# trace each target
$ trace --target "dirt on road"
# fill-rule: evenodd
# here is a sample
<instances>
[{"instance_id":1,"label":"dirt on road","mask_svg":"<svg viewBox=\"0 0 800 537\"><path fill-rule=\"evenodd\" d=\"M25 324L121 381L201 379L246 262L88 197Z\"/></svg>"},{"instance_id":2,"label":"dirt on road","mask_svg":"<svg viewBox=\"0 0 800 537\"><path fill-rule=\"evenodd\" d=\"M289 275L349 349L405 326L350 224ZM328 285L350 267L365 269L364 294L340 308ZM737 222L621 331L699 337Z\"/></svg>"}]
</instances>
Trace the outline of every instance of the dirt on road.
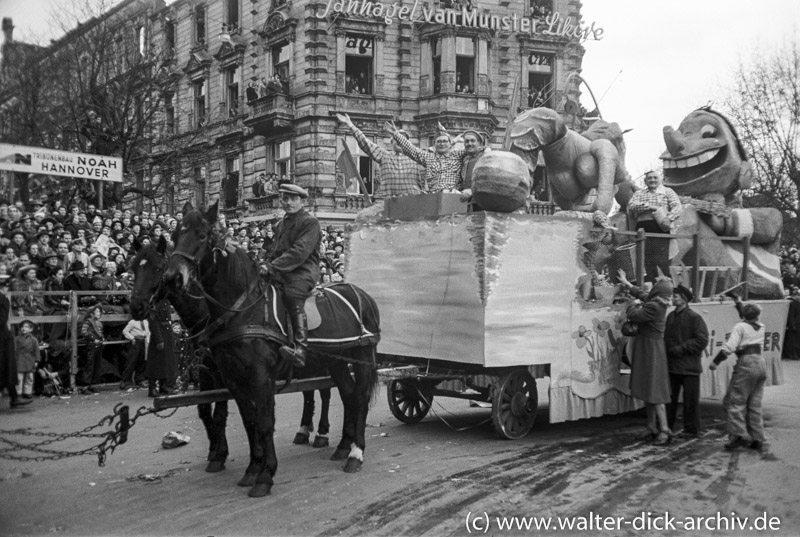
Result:
<instances>
[{"instance_id":1,"label":"dirt on road","mask_svg":"<svg viewBox=\"0 0 800 537\"><path fill-rule=\"evenodd\" d=\"M521 441L497 440L489 421L489 409L471 407L463 400L436 399L433 414L415 426L399 424L389 413L383 388L370 414L365 465L359 474L343 474L342 463L328 460L334 449L291 445L303 404L301 394L279 395L276 442L280 464L271 496L249 499L246 489L235 487L248 462L247 442L234 406L227 431L232 454L223 473L204 473L207 443L195 408L181 408L167 420L145 415L132 429L129 441L109 456L105 467L98 467L96 458L86 456L39 462L9 460L1 456L26 453L0 450L0 535L382 535L647 535L800 535L800 514L797 509L800 486L800 403L796 387L800 381L800 362L784 362L786 385L767 389L764 403L769 445L763 454L748 449L731 453L722 450L724 417L719 400L703 400L704 434L698 439L676 441L662 448L638 439L645 433L643 413L556 424L547 423L547 408L541 408L533 433ZM7 398L0 402L0 437L11 438L7 431L23 428L45 433L64 433L98 422L120 400L135 409L150 403L144 390L55 399L39 399L24 409L9 410ZM188 445L168 450L161 447L161 437L168 431L181 431L192 437ZM342 408L334 394L332 445L337 441ZM81 449L91 444L70 440L58 449ZM42 438L12 436L22 444Z\"/></svg>"}]
</instances>

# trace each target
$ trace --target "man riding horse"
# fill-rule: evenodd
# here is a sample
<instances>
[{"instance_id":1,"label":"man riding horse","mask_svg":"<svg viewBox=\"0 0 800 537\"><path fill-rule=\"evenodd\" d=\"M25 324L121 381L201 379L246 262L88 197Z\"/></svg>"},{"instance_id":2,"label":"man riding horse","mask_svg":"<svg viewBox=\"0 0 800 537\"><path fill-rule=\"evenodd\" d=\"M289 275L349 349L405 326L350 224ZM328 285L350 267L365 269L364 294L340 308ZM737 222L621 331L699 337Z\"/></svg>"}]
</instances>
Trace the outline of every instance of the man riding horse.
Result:
<instances>
[{"instance_id":1,"label":"man riding horse","mask_svg":"<svg viewBox=\"0 0 800 537\"><path fill-rule=\"evenodd\" d=\"M305 210L304 201L309 195L302 187L287 183L280 186L279 191L281 204L286 214L277 225L272 252L268 255L266 263L262 265L262 271L267 272L278 282L282 284L284 300L293 328L294 346L286 345L278 349L283 360L291 359L296 367L303 367L306 361L308 338L308 325L304 306L314 287L320 278L320 260L319 249L322 237L320 224L317 219Z\"/></svg>"}]
</instances>

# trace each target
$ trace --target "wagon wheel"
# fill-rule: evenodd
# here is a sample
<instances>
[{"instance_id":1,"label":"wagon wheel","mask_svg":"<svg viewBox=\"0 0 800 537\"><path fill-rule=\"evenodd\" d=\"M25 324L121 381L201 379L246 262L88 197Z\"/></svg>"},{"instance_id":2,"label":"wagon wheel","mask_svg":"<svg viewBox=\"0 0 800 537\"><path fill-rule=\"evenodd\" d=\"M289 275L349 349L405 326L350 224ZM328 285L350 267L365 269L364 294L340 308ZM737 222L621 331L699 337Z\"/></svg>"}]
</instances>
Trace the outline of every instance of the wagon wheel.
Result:
<instances>
[{"instance_id":1,"label":"wagon wheel","mask_svg":"<svg viewBox=\"0 0 800 537\"><path fill-rule=\"evenodd\" d=\"M534 426L538 404L538 394L535 380L528 370L517 369L506 373L500 379L492 391L492 420L497 434L503 439L520 439L526 436Z\"/></svg>"},{"instance_id":2,"label":"wagon wheel","mask_svg":"<svg viewBox=\"0 0 800 537\"><path fill-rule=\"evenodd\" d=\"M432 384L410 379L400 379L391 381L387 393L389 408L396 419L407 424L416 424L426 416L430 409L433 398Z\"/></svg>"}]
</instances>

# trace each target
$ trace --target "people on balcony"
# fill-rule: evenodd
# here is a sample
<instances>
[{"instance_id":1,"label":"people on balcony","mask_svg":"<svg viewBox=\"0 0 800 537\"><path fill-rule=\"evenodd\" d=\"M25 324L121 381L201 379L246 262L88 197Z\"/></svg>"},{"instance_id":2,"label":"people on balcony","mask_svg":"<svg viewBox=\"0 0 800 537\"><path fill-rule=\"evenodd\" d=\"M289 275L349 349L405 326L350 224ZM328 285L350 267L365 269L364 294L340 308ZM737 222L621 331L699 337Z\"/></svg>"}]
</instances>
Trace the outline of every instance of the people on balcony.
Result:
<instances>
[{"instance_id":1,"label":"people on balcony","mask_svg":"<svg viewBox=\"0 0 800 537\"><path fill-rule=\"evenodd\" d=\"M256 100L260 97L259 96L258 91L253 82L249 82L246 88L246 99L248 104L252 104Z\"/></svg>"}]
</instances>

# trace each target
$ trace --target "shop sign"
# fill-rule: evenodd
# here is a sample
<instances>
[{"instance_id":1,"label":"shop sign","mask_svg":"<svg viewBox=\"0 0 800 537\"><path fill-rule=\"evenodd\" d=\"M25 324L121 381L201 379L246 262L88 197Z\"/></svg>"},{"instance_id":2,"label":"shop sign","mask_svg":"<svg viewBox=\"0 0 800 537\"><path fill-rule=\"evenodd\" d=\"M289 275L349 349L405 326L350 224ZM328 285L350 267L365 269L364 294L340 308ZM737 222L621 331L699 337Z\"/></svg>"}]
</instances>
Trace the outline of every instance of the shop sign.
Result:
<instances>
[{"instance_id":1,"label":"shop sign","mask_svg":"<svg viewBox=\"0 0 800 537\"><path fill-rule=\"evenodd\" d=\"M543 22L531 17L526 17L515 14L501 16L475 10L470 10L465 7L459 10L449 9L430 9L426 7L420 7L420 0L415 0L413 6L400 6L396 3L373 2L366 0L327 0L325 11L317 14L317 18L326 18L331 14L336 13L380 19L388 26L396 21L423 22L460 27L477 28L510 32L536 34L561 37L581 41L602 39L604 31L593 22L589 25L583 24L572 17L563 17L557 12L548 15Z\"/></svg>"},{"instance_id":2,"label":"shop sign","mask_svg":"<svg viewBox=\"0 0 800 537\"><path fill-rule=\"evenodd\" d=\"M44 148L5 144L0 144L0 170L7 170L26 173L72 177L118 182L123 182L122 172L123 166L121 158L48 149Z\"/></svg>"}]
</instances>

